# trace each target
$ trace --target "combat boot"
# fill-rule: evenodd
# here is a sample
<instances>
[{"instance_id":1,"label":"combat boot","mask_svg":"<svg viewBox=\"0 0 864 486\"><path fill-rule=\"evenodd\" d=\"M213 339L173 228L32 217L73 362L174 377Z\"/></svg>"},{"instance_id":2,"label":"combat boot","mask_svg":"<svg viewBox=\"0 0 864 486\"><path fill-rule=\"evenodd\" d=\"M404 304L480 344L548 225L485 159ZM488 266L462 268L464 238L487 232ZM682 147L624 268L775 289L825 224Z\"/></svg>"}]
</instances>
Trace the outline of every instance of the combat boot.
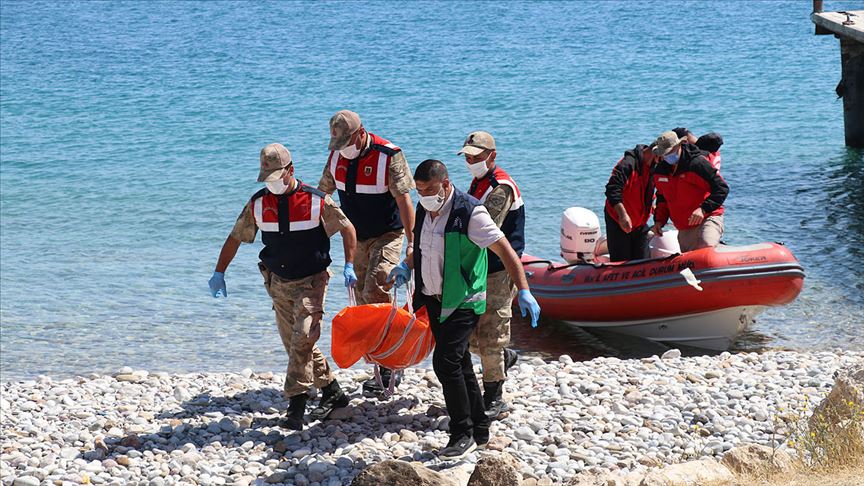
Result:
<instances>
[{"instance_id":1,"label":"combat boot","mask_svg":"<svg viewBox=\"0 0 864 486\"><path fill-rule=\"evenodd\" d=\"M289 402L289 406L286 412L286 416L281 420L279 425L285 428L296 430L302 430L304 425L304 416L307 402L309 397L306 393L302 393L302 394L290 397Z\"/></svg>"},{"instance_id":2,"label":"combat boot","mask_svg":"<svg viewBox=\"0 0 864 486\"><path fill-rule=\"evenodd\" d=\"M348 405L350 401L349 397L342 391L338 381L334 379L331 383L322 388L322 397L317 407L310 412L310 419L315 420L323 420L327 418L334 409L344 407Z\"/></svg>"},{"instance_id":3,"label":"combat boot","mask_svg":"<svg viewBox=\"0 0 864 486\"><path fill-rule=\"evenodd\" d=\"M389 386L391 377L395 374L392 370L382 367L380 369L380 374L383 387L378 384L376 379L373 377L363 383L362 392L363 396L369 398L384 398L385 392ZM394 388L399 386L401 383L401 377L396 373L396 380Z\"/></svg>"},{"instance_id":4,"label":"combat boot","mask_svg":"<svg viewBox=\"0 0 864 486\"><path fill-rule=\"evenodd\" d=\"M484 409L485 407L487 417L491 420L497 420L501 414L509 411L509 407L503 399L503 385L504 381L500 381L496 382L483 382L484 392Z\"/></svg>"},{"instance_id":5,"label":"combat boot","mask_svg":"<svg viewBox=\"0 0 864 486\"><path fill-rule=\"evenodd\" d=\"M505 372L506 377L510 368L515 365L518 359L518 354L514 351L508 348L503 348L504 356L504 360L505 364L504 368Z\"/></svg>"}]
</instances>

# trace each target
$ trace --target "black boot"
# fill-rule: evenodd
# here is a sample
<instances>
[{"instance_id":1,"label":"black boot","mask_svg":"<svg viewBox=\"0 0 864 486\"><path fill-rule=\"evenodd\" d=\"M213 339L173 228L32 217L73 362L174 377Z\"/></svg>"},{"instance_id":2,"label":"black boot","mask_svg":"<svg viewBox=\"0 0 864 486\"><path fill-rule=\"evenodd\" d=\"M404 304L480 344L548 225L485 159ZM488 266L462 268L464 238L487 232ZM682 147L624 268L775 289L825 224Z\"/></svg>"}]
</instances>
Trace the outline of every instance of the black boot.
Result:
<instances>
[{"instance_id":1,"label":"black boot","mask_svg":"<svg viewBox=\"0 0 864 486\"><path fill-rule=\"evenodd\" d=\"M338 381L334 379L333 381L322 389L322 397L317 407L310 412L310 419L315 420L323 420L327 418L334 409L344 407L348 405L350 401L349 397L342 391Z\"/></svg>"},{"instance_id":2,"label":"black boot","mask_svg":"<svg viewBox=\"0 0 864 486\"><path fill-rule=\"evenodd\" d=\"M503 381L496 382L483 382L484 392L484 405L486 413L490 420L497 420L501 414L509 411L509 408L503 400Z\"/></svg>"},{"instance_id":3,"label":"black boot","mask_svg":"<svg viewBox=\"0 0 864 486\"><path fill-rule=\"evenodd\" d=\"M518 359L518 354L514 351L508 348L504 348L505 373L505 377L509 369L514 366Z\"/></svg>"},{"instance_id":4,"label":"black boot","mask_svg":"<svg viewBox=\"0 0 864 486\"><path fill-rule=\"evenodd\" d=\"M303 419L307 402L309 397L305 392L303 394L292 396L289 401L289 406L285 416L279 425L285 428L299 431L303 429L304 421Z\"/></svg>"},{"instance_id":5,"label":"black boot","mask_svg":"<svg viewBox=\"0 0 864 486\"><path fill-rule=\"evenodd\" d=\"M384 396L384 392L389 386L393 371L389 369L381 367L380 370L381 379L383 387L379 386L374 376L363 383L363 396L369 398L375 397L380 398ZM395 386L398 387L401 383L401 378L397 375Z\"/></svg>"}]
</instances>

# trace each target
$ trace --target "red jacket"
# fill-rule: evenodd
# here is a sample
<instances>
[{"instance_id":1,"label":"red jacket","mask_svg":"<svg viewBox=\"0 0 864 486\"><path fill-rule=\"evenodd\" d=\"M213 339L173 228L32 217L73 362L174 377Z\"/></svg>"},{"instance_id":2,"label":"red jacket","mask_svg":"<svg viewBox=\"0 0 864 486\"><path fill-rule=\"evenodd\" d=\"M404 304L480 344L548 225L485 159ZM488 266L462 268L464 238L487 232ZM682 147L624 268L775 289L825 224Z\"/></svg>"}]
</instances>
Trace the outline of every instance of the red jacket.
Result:
<instances>
[{"instance_id":1,"label":"red jacket","mask_svg":"<svg viewBox=\"0 0 864 486\"><path fill-rule=\"evenodd\" d=\"M677 229L681 230L693 228L688 221L691 215L696 209L701 207L706 217L724 214L723 204L729 192L727 183L708 159L708 154L695 146L684 143L678 164L672 165L662 161L658 162L653 173L653 178L657 193L657 207L655 213L655 221L664 224L670 218Z\"/></svg>"},{"instance_id":2,"label":"red jacket","mask_svg":"<svg viewBox=\"0 0 864 486\"><path fill-rule=\"evenodd\" d=\"M606 185L606 199L605 208L607 212L615 221L619 222L617 213L612 206L619 203L623 204L631 220L632 228L638 228L646 224L651 215L654 196L654 183L651 176L651 167L647 161L651 155L648 146L640 144L624 153L623 157L617 163Z\"/></svg>"}]
</instances>

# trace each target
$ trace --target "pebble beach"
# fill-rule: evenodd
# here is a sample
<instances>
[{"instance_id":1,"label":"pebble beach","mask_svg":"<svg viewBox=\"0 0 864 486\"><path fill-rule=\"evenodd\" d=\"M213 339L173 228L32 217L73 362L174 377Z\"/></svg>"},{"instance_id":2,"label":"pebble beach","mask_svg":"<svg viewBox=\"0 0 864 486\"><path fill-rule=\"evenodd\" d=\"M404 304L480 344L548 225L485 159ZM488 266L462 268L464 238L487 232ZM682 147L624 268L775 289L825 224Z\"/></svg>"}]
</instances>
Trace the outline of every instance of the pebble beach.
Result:
<instances>
[{"instance_id":1,"label":"pebble beach","mask_svg":"<svg viewBox=\"0 0 864 486\"><path fill-rule=\"evenodd\" d=\"M368 465L387 459L417 461L450 477L457 484L466 484L476 461L488 452L478 451L457 462L440 462L433 451L446 443L448 422L439 384L431 370L408 369L396 396L384 401L362 398L359 389L371 370L339 370L336 377L351 393L351 405L336 411L328 421L309 423L302 433L279 428L277 421L287 406L281 394L282 373L243 371L232 373L167 374L124 368L111 375L91 375L59 380L46 377L2 384L0 452L2 484L133 484L155 486L174 484L282 484L334 486L348 483ZM602 358L574 363L568 355L551 362L523 357L511 371L504 391L512 409L507 417L494 423L488 450L508 452L522 463L522 476L554 484L565 483L577 473L612 471L624 475L695 458L720 455L739 444L752 443L787 448L777 426L785 420L806 417L831 388L835 370L864 360L864 353L843 351L806 353L781 351L682 358L674 348L661 356L632 360Z\"/></svg>"}]
</instances>

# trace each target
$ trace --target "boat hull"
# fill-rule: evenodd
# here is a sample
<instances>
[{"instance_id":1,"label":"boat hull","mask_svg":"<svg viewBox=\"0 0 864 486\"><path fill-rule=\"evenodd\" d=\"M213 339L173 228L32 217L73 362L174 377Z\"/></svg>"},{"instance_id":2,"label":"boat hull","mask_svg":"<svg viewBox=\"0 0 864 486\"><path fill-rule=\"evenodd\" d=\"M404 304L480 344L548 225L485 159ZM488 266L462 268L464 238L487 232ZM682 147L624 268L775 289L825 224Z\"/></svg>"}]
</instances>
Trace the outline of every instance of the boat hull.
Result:
<instances>
[{"instance_id":1,"label":"boat hull","mask_svg":"<svg viewBox=\"0 0 864 486\"><path fill-rule=\"evenodd\" d=\"M703 249L663 258L628 262L568 265L562 262L552 262L525 255L522 259L531 290L541 307L543 316L572 323L581 327L602 328L658 341L682 343L714 349L724 349L764 307L784 305L794 300L803 288L804 271L789 249L782 245L773 243L762 243L743 247L725 246ZM685 277L690 272L699 283Z\"/></svg>"},{"instance_id":2,"label":"boat hull","mask_svg":"<svg viewBox=\"0 0 864 486\"><path fill-rule=\"evenodd\" d=\"M642 338L661 343L680 344L714 350L725 350L729 348L737 335L744 331L759 313L764 310L765 306L742 306L695 314L642 320L608 322L564 321L569 324L584 328L600 329Z\"/></svg>"}]
</instances>

